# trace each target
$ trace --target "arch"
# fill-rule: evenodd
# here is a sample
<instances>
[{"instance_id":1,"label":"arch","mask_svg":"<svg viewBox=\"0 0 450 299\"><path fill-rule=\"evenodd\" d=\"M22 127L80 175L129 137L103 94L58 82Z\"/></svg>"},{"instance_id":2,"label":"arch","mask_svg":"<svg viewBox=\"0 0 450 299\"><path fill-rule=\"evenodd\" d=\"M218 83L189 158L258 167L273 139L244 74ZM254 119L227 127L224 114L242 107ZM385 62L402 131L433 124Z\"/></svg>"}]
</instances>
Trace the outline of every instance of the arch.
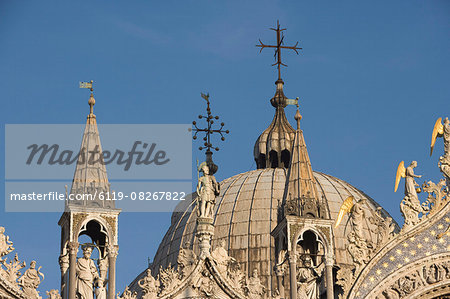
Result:
<instances>
[{"instance_id":1,"label":"arch","mask_svg":"<svg viewBox=\"0 0 450 299\"><path fill-rule=\"evenodd\" d=\"M101 219L94 217L89 217L84 220L76 231L75 239L78 240L79 236L85 235L91 238L94 244L100 248L100 252L103 258L106 254L106 245L109 243L113 243L114 238L107 223Z\"/></svg>"},{"instance_id":2,"label":"arch","mask_svg":"<svg viewBox=\"0 0 450 299\"><path fill-rule=\"evenodd\" d=\"M285 168L287 168L289 167L291 155L289 150L286 149L281 152L281 166Z\"/></svg>"},{"instance_id":3,"label":"arch","mask_svg":"<svg viewBox=\"0 0 450 299\"><path fill-rule=\"evenodd\" d=\"M292 240L293 243L291 245L292 250L296 255L297 251L297 246L296 246L299 241L303 239L301 237L306 231L310 231L314 233L317 237L317 241L321 242L324 248L325 252L325 256L330 255L333 253L331 241L322 232L318 230L314 227L309 225L305 225L304 227L296 232L293 239Z\"/></svg>"},{"instance_id":4,"label":"arch","mask_svg":"<svg viewBox=\"0 0 450 299\"><path fill-rule=\"evenodd\" d=\"M270 167L273 168L278 168L279 165L278 154L276 151L273 150L269 152L269 157Z\"/></svg>"}]
</instances>

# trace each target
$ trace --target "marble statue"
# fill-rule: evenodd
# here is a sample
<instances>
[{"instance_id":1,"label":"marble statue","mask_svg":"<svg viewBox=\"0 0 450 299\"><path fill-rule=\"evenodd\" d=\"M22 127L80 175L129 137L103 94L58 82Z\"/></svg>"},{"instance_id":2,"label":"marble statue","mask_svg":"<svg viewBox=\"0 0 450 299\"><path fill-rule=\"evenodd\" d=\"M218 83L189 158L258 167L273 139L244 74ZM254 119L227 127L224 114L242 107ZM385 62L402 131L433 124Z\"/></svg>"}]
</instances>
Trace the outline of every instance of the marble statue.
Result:
<instances>
[{"instance_id":1,"label":"marble statue","mask_svg":"<svg viewBox=\"0 0 450 299\"><path fill-rule=\"evenodd\" d=\"M436 122L433 130L431 144L431 148L430 155L432 154L433 150L437 137L443 137L444 141L444 155L439 158L439 162L438 166L446 178L448 187L450 188L450 120L447 118L444 119L444 124L442 124L442 118L439 118Z\"/></svg>"},{"instance_id":2,"label":"marble statue","mask_svg":"<svg viewBox=\"0 0 450 299\"><path fill-rule=\"evenodd\" d=\"M377 237L376 246L378 248L389 240L395 235L394 230L395 232L395 226L392 222L392 217L383 218L381 214L381 207L377 207L376 211L372 213L372 217L367 218L374 227L370 229Z\"/></svg>"},{"instance_id":3,"label":"marble statue","mask_svg":"<svg viewBox=\"0 0 450 299\"><path fill-rule=\"evenodd\" d=\"M416 183L415 178L419 178L422 176L414 174L414 168L418 166L416 161L412 161L410 165L406 169L404 166L404 161L401 161L397 169L395 187L394 191L397 191L399 181L401 177L405 177L405 189L404 193L405 195L400 205L400 209L402 214L405 219L405 228L411 227L419 222L419 214L424 212L422 207L418 198L417 191L420 191L419 187L416 191L416 189L419 185Z\"/></svg>"},{"instance_id":4,"label":"marble statue","mask_svg":"<svg viewBox=\"0 0 450 299\"><path fill-rule=\"evenodd\" d=\"M146 276L140 280L139 279L138 284L142 290L142 299L149 299L154 298L156 297L159 290L160 283L158 279L156 279L152 276L151 271L152 270L148 269L146 271Z\"/></svg>"},{"instance_id":5,"label":"marble statue","mask_svg":"<svg viewBox=\"0 0 450 299\"><path fill-rule=\"evenodd\" d=\"M0 258L6 255L14 250L13 243L9 240L9 236L7 236L3 233L5 233L5 228L0 226Z\"/></svg>"},{"instance_id":6,"label":"marble statue","mask_svg":"<svg viewBox=\"0 0 450 299\"><path fill-rule=\"evenodd\" d=\"M94 284L94 280L98 279L99 277L96 266L91 258L92 251L92 247L86 245L82 247L83 253L83 257L78 259L76 268L77 284L76 292L77 292L78 299L94 299L93 293L94 294L93 288Z\"/></svg>"},{"instance_id":7,"label":"marble statue","mask_svg":"<svg viewBox=\"0 0 450 299\"><path fill-rule=\"evenodd\" d=\"M247 283L246 289L248 298L253 299L258 299L262 298L265 292L265 288L262 284L260 279L258 275L258 270L254 269L252 273L252 275L249 279Z\"/></svg>"},{"instance_id":8,"label":"marble statue","mask_svg":"<svg viewBox=\"0 0 450 299\"><path fill-rule=\"evenodd\" d=\"M364 265L369 261L370 257L370 251L368 246L366 242L356 237L356 234L352 231L347 237L349 243L347 249L353 260L355 267L355 275L360 272Z\"/></svg>"},{"instance_id":9,"label":"marble statue","mask_svg":"<svg viewBox=\"0 0 450 299\"><path fill-rule=\"evenodd\" d=\"M322 275L321 271L313 267L312 259L308 256L303 259L303 267L298 268L297 278L298 282L297 291L297 299L318 299L319 295L318 288L320 279Z\"/></svg>"},{"instance_id":10,"label":"marble statue","mask_svg":"<svg viewBox=\"0 0 450 299\"><path fill-rule=\"evenodd\" d=\"M351 210L350 215L352 222L352 228L356 238L360 240L365 240L363 229L363 225L365 216L366 216L363 208L363 204L365 200L364 196L362 199L356 202L353 206Z\"/></svg>"},{"instance_id":11,"label":"marble statue","mask_svg":"<svg viewBox=\"0 0 450 299\"><path fill-rule=\"evenodd\" d=\"M199 178L197 188L197 192L198 196L197 200L198 204L198 217L212 217L215 203L215 197L220 193L220 187L216 180L214 176L209 174L209 168L205 161L199 167L199 171L203 172L203 176Z\"/></svg>"},{"instance_id":12,"label":"marble statue","mask_svg":"<svg viewBox=\"0 0 450 299\"><path fill-rule=\"evenodd\" d=\"M212 257L216 263L217 267L217 269L221 274L225 274L227 271L229 263L235 261L235 259L234 258L229 256L227 251L225 248L225 244L226 244L224 239L219 240L219 246L211 253Z\"/></svg>"},{"instance_id":13,"label":"marble statue","mask_svg":"<svg viewBox=\"0 0 450 299\"><path fill-rule=\"evenodd\" d=\"M22 288L27 297L27 298L34 299L38 299L42 298L39 294L37 290L38 287L41 282L40 275L44 280L44 276L40 271L40 266L37 270L36 268L36 261L31 261L30 266L19 279L18 282L19 284Z\"/></svg>"}]
</instances>

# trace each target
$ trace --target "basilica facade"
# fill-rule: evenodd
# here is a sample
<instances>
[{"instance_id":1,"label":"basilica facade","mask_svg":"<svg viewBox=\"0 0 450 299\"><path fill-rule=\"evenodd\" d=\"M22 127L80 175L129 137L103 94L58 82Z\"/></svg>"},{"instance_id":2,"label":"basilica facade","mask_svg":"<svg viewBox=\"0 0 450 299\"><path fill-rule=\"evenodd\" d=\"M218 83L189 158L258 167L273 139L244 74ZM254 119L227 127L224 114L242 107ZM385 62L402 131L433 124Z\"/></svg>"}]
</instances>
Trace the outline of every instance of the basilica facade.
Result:
<instances>
[{"instance_id":1,"label":"basilica facade","mask_svg":"<svg viewBox=\"0 0 450 299\"><path fill-rule=\"evenodd\" d=\"M116 290L116 260L119 256L118 231L120 210L115 208L113 202L97 201L68 204L59 222L61 229L61 248L60 252L61 286L59 290L37 291L43 275L33 260L28 267L19 259L13 244L14 236L8 236L7 229L0 227L0 298L38 299L43 297L68 299L207 298L289 298L293 299L346 298L450 298L450 121L439 119L434 125L431 147L437 142L444 141L444 152L439 159L439 170L444 177L438 182L428 181L419 187L415 179L419 177L420 162L400 163L397 171L396 186L404 183L404 195L399 207L406 222L401 228L378 203L356 187L340 179L313 170L301 126L302 115L298 109L291 125L284 112L285 107L292 102L285 94L283 80L279 77L275 84L275 93L270 102L274 109L273 120L257 139L253 150L256 169L217 182L214 175L217 168L207 150L205 161L199 167L200 176L197 190L184 202L178 206L171 219L171 224L160 244L152 263L123 290ZM77 165L70 193L111 192L105 165L98 163L94 166L81 163ZM101 148L96 117L93 111L95 100L92 94L89 102L91 109L88 116L81 148L87 151L95 147ZM92 245L80 244L78 238L84 234L92 239ZM91 257L93 249L98 251L98 260L95 264Z\"/></svg>"}]
</instances>

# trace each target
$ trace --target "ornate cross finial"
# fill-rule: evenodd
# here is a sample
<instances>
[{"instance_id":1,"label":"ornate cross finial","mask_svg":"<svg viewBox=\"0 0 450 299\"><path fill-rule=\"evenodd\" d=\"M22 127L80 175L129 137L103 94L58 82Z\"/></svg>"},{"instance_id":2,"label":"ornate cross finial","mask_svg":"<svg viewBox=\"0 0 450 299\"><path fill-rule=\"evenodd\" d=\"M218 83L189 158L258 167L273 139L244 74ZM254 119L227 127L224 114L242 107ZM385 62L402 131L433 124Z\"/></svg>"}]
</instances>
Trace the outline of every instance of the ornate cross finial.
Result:
<instances>
[{"instance_id":1,"label":"ornate cross finial","mask_svg":"<svg viewBox=\"0 0 450 299\"><path fill-rule=\"evenodd\" d=\"M220 128L214 130L213 126L214 122L218 120L220 116L213 116L211 112L209 97L209 93L205 95L205 94L201 93L201 97L206 100L207 104L207 115L199 115L198 118L201 119L205 118L208 125L204 128L197 127L196 121L193 121L194 128L193 130L195 133L192 139L196 140L198 132L205 133L203 140L204 141L203 145L199 147L199 151L200 150L206 149L206 162L209 168L210 174L214 174L217 171L218 167L212 160L212 153L211 148L217 151L220 149L217 147L213 147L211 140L211 135L215 133L219 133L223 142L225 139L224 134L228 134L230 130L223 130L224 122L220 123Z\"/></svg>"},{"instance_id":2,"label":"ornate cross finial","mask_svg":"<svg viewBox=\"0 0 450 299\"><path fill-rule=\"evenodd\" d=\"M281 65L288 67L287 66L287 65L281 62L281 49L289 49L294 50L297 54L298 55L299 54L297 50L301 50L302 48L297 47L298 43L298 42L293 46L283 46L284 35L282 32L287 29L286 28L280 29L280 25L278 19L277 22L277 28L269 28L272 30L276 31L277 35L277 45L267 45L265 44L259 39L260 44L255 46L260 47L260 54L264 48L275 48L274 58L275 56L276 58L276 63L272 64L272 66L277 65L278 71L278 80L281 80L281 68L280 70Z\"/></svg>"},{"instance_id":3,"label":"ornate cross finial","mask_svg":"<svg viewBox=\"0 0 450 299\"><path fill-rule=\"evenodd\" d=\"M221 135L221 140L224 142L225 138L223 134L228 134L230 130L223 130L224 125L223 121L220 125L220 128L216 129L213 129L214 120L218 120L220 116L213 116L210 108L209 93L205 95L205 94L201 93L201 97L206 100L207 104L207 115L199 115L198 118L201 119L205 118L208 125L204 128L198 128L196 121L192 122L195 128L193 130L195 133L192 139L196 140L198 132L204 132L205 134L203 141L204 141L203 146L199 146L199 150L207 149L207 152L211 152L211 147L218 152L219 148L212 145L211 140L211 136L213 133L217 133Z\"/></svg>"}]
</instances>

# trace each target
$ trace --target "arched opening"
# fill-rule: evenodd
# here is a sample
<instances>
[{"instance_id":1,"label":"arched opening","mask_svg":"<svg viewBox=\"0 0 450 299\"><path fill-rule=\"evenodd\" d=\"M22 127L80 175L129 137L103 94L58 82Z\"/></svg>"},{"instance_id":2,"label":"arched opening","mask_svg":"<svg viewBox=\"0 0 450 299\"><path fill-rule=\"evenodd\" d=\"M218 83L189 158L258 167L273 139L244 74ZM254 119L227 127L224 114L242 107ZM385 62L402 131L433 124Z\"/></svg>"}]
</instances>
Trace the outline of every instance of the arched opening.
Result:
<instances>
[{"instance_id":1,"label":"arched opening","mask_svg":"<svg viewBox=\"0 0 450 299\"><path fill-rule=\"evenodd\" d=\"M90 220L90 221L83 225L80 230L79 237L79 238L83 236L88 236L91 240L92 244L95 244L99 249L102 259L106 254L106 244L108 240L108 238L106 230L99 222L94 220Z\"/></svg>"},{"instance_id":2,"label":"arched opening","mask_svg":"<svg viewBox=\"0 0 450 299\"><path fill-rule=\"evenodd\" d=\"M255 159L256 165L257 165L257 169L261 169L266 168L266 155L261 153L257 159Z\"/></svg>"},{"instance_id":3,"label":"arched opening","mask_svg":"<svg viewBox=\"0 0 450 299\"><path fill-rule=\"evenodd\" d=\"M279 166L278 155L276 151L272 150L273 151L270 151L269 155L270 167L273 168L278 168Z\"/></svg>"},{"instance_id":4,"label":"arched opening","mask_svg":"<svg viewBox=\"0 0 450 299\"><path fill-rule=\"evenodd\" d=\"M281 161L282 167L287 168L289 167L290 159L290 152L286 149L281 152Z\"/></svg>"}]
</instances>

